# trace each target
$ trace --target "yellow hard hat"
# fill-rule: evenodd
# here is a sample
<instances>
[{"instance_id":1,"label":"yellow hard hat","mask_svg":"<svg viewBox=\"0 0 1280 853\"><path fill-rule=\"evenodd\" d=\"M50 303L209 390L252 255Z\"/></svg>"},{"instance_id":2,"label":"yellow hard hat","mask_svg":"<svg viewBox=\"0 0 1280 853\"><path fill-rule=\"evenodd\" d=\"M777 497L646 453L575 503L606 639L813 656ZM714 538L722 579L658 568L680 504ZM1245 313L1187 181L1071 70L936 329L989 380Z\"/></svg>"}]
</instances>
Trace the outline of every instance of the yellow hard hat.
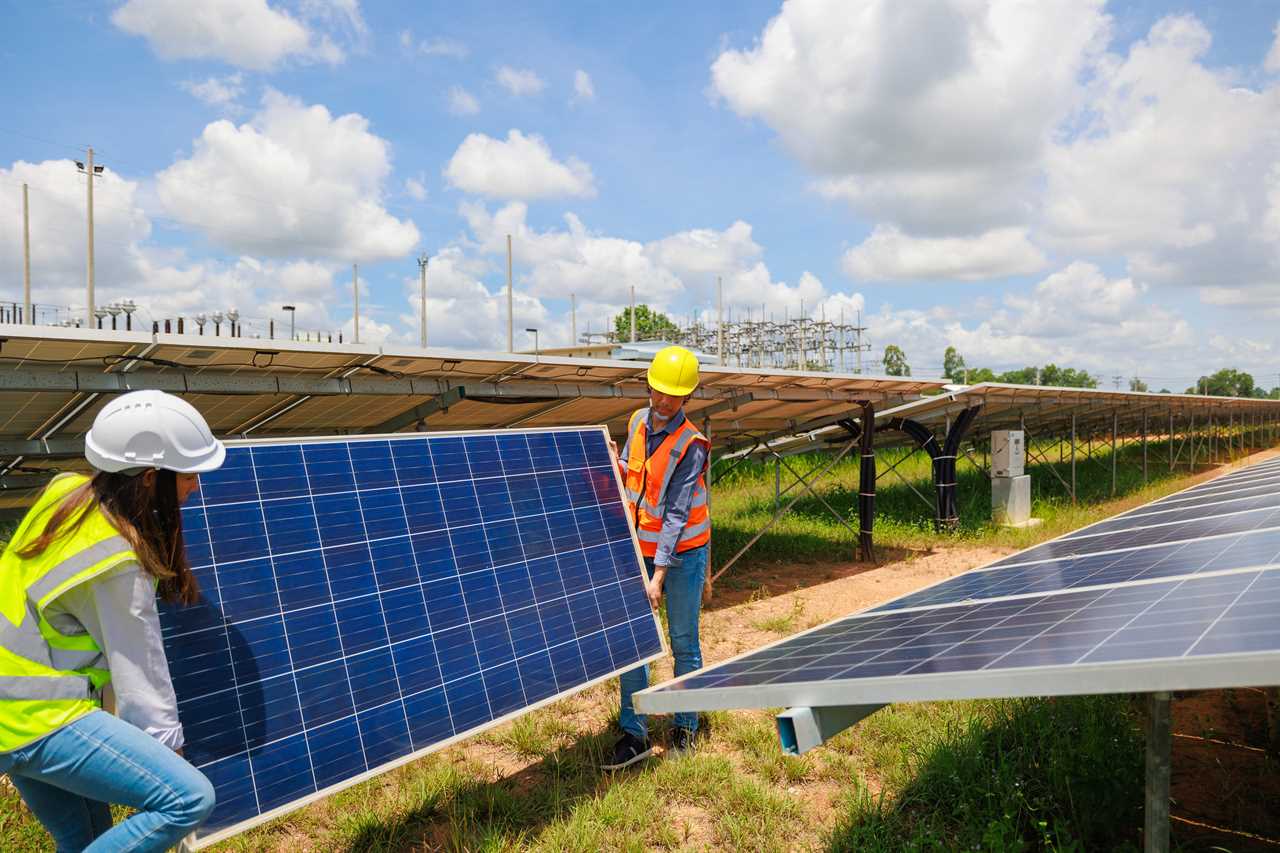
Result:
<instances>
[{"instance_id":1,"label":"yellow hard hat","mask_svg":"<svg viewBox=\"0 0 1280 853\"><path fill-rule=\"evenodd\" d=\"M647 376L649 385L658 391L669 395L683 397L692 393L698 385L698 362L696 356L685 348L673 345L659 350L654 357L649 367Z\"/></svg>"}]
</instances>

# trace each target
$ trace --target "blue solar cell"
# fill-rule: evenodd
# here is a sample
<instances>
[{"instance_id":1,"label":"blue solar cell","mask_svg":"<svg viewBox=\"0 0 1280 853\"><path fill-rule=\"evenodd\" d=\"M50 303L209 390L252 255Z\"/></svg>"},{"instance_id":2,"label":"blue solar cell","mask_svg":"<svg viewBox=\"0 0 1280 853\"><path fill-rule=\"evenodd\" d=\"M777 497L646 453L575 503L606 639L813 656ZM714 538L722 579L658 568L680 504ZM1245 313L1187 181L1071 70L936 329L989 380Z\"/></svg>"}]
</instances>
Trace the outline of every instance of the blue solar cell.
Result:
<instances>
[{"instance_id":1,"label":"blue solar cell","mask_svg":"<svg viewBox=\"0 0 1280 853\"><path fill-rule=\"evenodd\" d=\"M204 588L194 607L162 607L162 628L190 757L214 782L219 804L202 837L347 780L661 653L661 642L602 432L570 430L231 446L225 468L206 476L183 512L189 559Z\"/></svg>"}]
</instances>

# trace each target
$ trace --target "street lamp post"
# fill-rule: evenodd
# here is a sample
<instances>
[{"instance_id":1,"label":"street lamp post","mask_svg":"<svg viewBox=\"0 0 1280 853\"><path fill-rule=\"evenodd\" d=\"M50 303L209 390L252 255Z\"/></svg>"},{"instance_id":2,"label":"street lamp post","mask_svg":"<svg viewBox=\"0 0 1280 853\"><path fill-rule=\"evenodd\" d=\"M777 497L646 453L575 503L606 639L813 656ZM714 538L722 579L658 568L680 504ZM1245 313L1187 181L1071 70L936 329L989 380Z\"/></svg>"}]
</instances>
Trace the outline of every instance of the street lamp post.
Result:
<instances>
[{"instance_id":1,"label":"street lamp post","mask_svg":"<svg viewBox=\"0 0 1280 853\"><path fill-rule=\"evenodd\" d=\"M239 336L238 321L240 317L240 314L237 309L232 308L225 314L230 324L230 336L235 337Z\"/></svg>"},{"instance_id":2,"label":"street lamp post","mask_svg":"<svg viewBox=\"0 0 1280 853\"><path fill-rule=\"evenodd\" d=\"M220 311L211 313L210 318L214 325L214 332L215 336L220 336L220 325L224 317L223 313Z\"/></svg>"},{"instance_id":3,"label":"street lamp post","mask_svg":"<svg viewBox=\"0 0 1280 853\"><path fill-rule=\"evenodd\" d=\"M113 302L106 307L106 310L111 317L111 326L112 330L117 330L117 318L122 312L122 306L117 302Z\"/></svg>"},{"instance_id":4,"label":"street lamp post","mask_svg":"<svg viewBox=\"0 0 1280 853\"><path fill-rule=\"evenodd\" d=\"M290 341L295 340L295 324L296 306L292 305L282 305L282 310L289 312L290 320Z\"/></svg>"},{"instance_id":5,"label":"street lamp post","mask_svg":"<svg viewBox=\"0 0 1280 853\"><path fill-rule=\"evenodd\" d=\"M93 163L93 150L90 146L87 150L87 162L76 161L77 168L87 176L87 285L86 324L91 326L96 315L94 293L95 282L94 263L94 177L103 173L104 167Z\"/></svg>"},{"instance_id":6,"label":"street lamp post","mask_svg":"<svg viewBox=\"0 0 1280 853\"><path fill-rule=\"evenodd\" d=\"M525 331L533 335L534 339L534 348L535 362L539 359L538 328L526 328Z\"/></svg>"},{"instance_id":7,"label":"street lamp post","mask_svg":"<svg viewBox=\"0 0 1280 853\"><path fill-rule=\"evenodd\" d=\"M124 311L126 318L126 330L130 332L132 328L131 321L132 314L137 310L137 306L133 299L125 299L120 302L120 308Z\"/></svg>"}]
</instances>

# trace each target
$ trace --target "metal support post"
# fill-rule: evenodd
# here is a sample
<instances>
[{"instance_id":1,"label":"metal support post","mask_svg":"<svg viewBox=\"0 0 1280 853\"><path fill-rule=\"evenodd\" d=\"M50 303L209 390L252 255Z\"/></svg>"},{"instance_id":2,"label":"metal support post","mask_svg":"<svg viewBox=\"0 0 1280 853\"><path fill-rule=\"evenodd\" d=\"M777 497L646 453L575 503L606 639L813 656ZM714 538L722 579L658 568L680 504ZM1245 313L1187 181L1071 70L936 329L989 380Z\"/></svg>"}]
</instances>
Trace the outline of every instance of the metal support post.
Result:
<instances>
[{"instance_id":1,"label":"metal support post","mask_svg":"<svg viewBox=\"0 0 1280 853\"><path fill-rule=\"evenodd\" d=\"M1172 407L1169 412L1168 439L1168 463L1170 474L1174 469L1174 417Z\"/></svg>"},{"instance_id":2,"label":"metal support post","mask_svg":"<svg viewBox=\"0 0 1280 853\"><path fill-rule=\"evenodd\" d=\"M1170 832L1169 814L1171 747L1170 692L1155 692L1148 695L1144 844L1144 853L1168 853Z\"/></svg>"},{"instance_id":3,"label":"metal support post","mask_svg":"<svg viewBox=\"0 0 1280 853\"><path fill-rule=\"evenodd\" d=\"M781 456L775 460L775 493L774 508L775 512L778 510L781 498Z\"/></svg>"},{"instance_id":4,"label":"metal support post","mask_svg":"<svg viewBox=\"0 0 1280 853\"><path fill-rule=\"evenodd\" d=\"M861 448L859 502L859 550L862 561L874 562L873 537L874 512L876 485L876 463L874 447L875 414L873 404L865 401L862 405L861 432L860 440Z\"/></svg>"},{"instance_id":5,"label":"metal support post","mask_svg":"<svg viewBox=\"0 0 1280 853\"><path fill-rule=\"evenodd\" d=\"M1147 442L1148 420L1147 412L1144 409L1142 419L1142 432L1141 436L1142 454L1142 470L1143 482L1144 488L1148 483L1148 446Z\"/></svg>"},{"instance_id":6,"label":"metal support post","mask_svg":"<svg viewBox=\"0 0 1280 853\"><path fill-rule=\"evenodd\" d=\"M1076 459L1076 436L1077 416L1073 413L1071 417L1071 498L1074 505L1077 501L1077 482Z\"/></svg>"},{"instance_id":7,"label":"metal support post","mask_svg":"<svg viewBox=\"0 0 1280 853\"><path fill-rule=\"evenodd\" d=\"M21 322L27 324L34 324L33 306L31 298L30 259L28 185L24 182L22 186L23 208L23 314Z\"/></svg>"},{"instance_id":8,"label":"metal support post","mask_svg":"<svg viewBox=\"0 0 1280 853\"><path fill-rule=\"evenodd\" d=\"M821 707L802 707L792 708L777 716L776 723L783 754L800 755L820 745L885 706L881 704Z\"/></svg>"},{"instance_id":9,"label":"metal support post","mask_svg":"<svg viewBox=\"0 0 1280 853\"><path fill-rule=\"evenodd\" d=\"M1118 414L1113 410L1111 441L1111 496L1114 497L1117 491L1117 444L1118 422Z\"/></svg>"}]
</instances>

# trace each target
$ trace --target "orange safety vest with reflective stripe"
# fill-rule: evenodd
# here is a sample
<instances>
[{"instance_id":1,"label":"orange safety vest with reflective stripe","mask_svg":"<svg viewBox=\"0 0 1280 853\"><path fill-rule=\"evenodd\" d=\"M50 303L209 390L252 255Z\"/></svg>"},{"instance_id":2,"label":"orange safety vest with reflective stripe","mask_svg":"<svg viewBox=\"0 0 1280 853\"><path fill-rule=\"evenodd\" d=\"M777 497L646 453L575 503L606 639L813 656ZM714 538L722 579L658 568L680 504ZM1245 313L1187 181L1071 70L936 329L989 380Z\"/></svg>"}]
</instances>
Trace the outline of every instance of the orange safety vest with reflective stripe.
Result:
<instances>
[{"instance_id":1,"label":"orange safety vest with reflective stripe","mask_svg":"<svg viewBox=\"0 0 1280 853\"><path fill-rule=\"evenodd\" d=\"M65 474L54 479L24 519L0 559L0 752L9 752L38 739L100 707L100 691L110 677L109 671L94 666L102 651L89 634L65 635L47 621L45 608L63 593L100 575L125 561L137 561L136 553L96 506L74 531L55 540L42 554L25 559L16 550L41 534L50 514L71 491L88 480L83 475Z\"/></svg>"},{"instance_id":2,"label":"orange safety vest with reflective stripe","mask_svg":"<svg viewBox=\"0 0 1280 853\"><path fill-rule=\"evenodd\" d=\"M676 543L675 552L681 553L706 544L710 538L710 524L706 475L709 465L710 442L686 418L677 429L668 434L651 456L647 456L647 435L649 408L633 413L628 428L628 453L623 474L626 500L629 514L635 525L642 555L655 558L663 525L669 486L677 465L696 441L707 450L707 458L694 486L688 519Z\"/></svg>"}]
</instances>

